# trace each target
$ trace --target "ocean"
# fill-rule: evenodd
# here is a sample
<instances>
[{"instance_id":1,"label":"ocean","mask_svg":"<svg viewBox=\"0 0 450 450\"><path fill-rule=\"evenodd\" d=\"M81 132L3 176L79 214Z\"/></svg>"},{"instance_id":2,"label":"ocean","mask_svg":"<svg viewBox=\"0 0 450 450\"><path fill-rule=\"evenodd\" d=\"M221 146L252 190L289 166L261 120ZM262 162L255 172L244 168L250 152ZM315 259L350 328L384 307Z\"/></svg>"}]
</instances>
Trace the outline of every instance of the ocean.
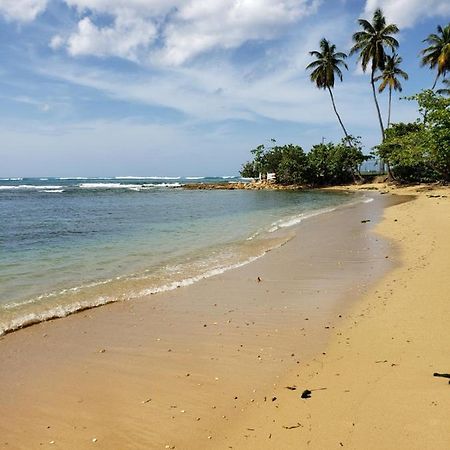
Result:
<instances>
[{"instance_id":1,"label":"ocean","mask_svg":"<svg viewBox=\"0 0 450 450\"><path fill-rule=\"evenodd\" d=\"M309 191L193 190L182 189L185 184L212 182L234 183L242 179L231 177L189 177L39 178L0 178L0 335L40 321L66 316L80 310L116 301L131 301L135 298L177 288L247 263L287 241L291 235L290 228L310 216L325 213L348 203L371 200L361 195L337 192Z\"/></svg>"}]
</instances>

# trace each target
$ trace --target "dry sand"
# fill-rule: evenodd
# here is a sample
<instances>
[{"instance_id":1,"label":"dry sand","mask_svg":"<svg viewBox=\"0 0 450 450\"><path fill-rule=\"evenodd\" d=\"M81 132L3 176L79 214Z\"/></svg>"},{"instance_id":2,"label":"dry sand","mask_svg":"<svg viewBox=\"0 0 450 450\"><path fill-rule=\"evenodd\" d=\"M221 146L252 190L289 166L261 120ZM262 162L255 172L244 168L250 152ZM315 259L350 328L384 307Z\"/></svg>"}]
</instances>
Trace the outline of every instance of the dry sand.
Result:
<instances>
[{"instance_id":1,"label":"dry sand","mask_svg":"<svg viewBox=\"0 0 450 450\"><path fill-rule=\"evenodd\" d=\"M450 298L448 276L450 245L449 232L450 200L429 195L447 195L449 190L417 192L415 188L395 192L418 195L415 200L384 209L385 217L376 230L388 240L375 235L371 226L379 220L385 206L396 202L396 196L374 193L375 201L312 218L299 226L293 239L256 262L185 288L127 303L114 304L15 332L0 339L1 370L0 375L0 446L17 449L56 448L148 449L153 448L202 449L287 449L294 448L414 449L450 448L450 387L445 379L432 377L433 372L450 372L449 333ZM303 389L317 389L310 399L300 399Z\"/></svg>"},{"instance_id":2,"label":"dry sand","mask_svg":"<svg viewBox=\"0 0 450 450\"><path fill-rule=\"evenodd\" d=\"M315 358L308 370L303 372L300 380L293 375L285 377L286 385L298 385L298 391L278 390L280 407L269 414L262 412L249 416L246 422L228 443L230 447L252 449L293 449L297 448L324 449L450 449L450 388L448 379L432 377L434 372L450 373L450 189L424 187L394 188L387 186L380 189L379 185L368 188L399 194L415 194L415 200L386 209L383 222L376 227L376 232L398 244L401 265L387 275L358 302L347 317L344 325L334 332L334 338L323 356ZM313 391L310 399L300 399L299 394L303 389L324 388L324 391ZM246 427L256 429L242 436Z\"/></svg>"}]
</instances>

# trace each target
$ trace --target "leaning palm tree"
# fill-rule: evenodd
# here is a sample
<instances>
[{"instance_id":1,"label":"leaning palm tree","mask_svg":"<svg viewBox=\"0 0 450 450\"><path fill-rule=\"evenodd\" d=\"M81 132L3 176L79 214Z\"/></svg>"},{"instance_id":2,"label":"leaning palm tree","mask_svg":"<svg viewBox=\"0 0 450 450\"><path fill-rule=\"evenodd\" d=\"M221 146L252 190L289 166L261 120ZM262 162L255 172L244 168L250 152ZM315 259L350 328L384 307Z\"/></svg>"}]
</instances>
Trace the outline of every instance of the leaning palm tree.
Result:
<instances>
[{"instance_id":1,"label":"leaning palm tree","mask_svg":"<svg viewBox=\"0 0 450 450\"><path fill-rule=\"evenodd\" d=\"M381 80L381 83L378 89L380 93L384 91L387 86L389 86L389 95L388 112L387 129L390 126L391 110L392 90L400 92L402 91L402 86L398 78L401 77L408 81L408 74L399 67L402 62L402 58L397 54L394 53L392 56L387 56L386 58L385 67L381 75L378 76L373 80L377 82Z\"/></svg>"},{"instance_id":2,"label":"leaning palm tree","mask_svg":"<svg viewBox=\"0 0 450 450\"><path fill-rule=\"evenodd\" d=\"M378 69L382 71L385 69L385 64L386 58L385 47L389 47L393 52L399 45L398 41L390 35L398 33L399 29L395 24L386 24L386 20L380 8L374 12L372 23L364 19L359 19L358 22L362 30L353 34L353 39L354 45L350 51L350 55L358 53L360 62L365 73L370 62L371 69L371 82L374 100L376 107L383 140L385 136L384 128L381 113L377 99L375 87L375 74Z\"/></svg>"},{"instance_id":3,"label":"leaning palm tree","mask_svg":"<svg viewBox=\"0 0 450 450\"><path fill-rule=\"evenodd\" d=\"M437 72L432 89L434 89L440 76L445 76L446 72L450 70L450 24L449 24L443 28L439 25L437 28L437 34L431 34L422 42L427 42L430 46L421 51L422 56L422 66L428 65L432 69L437 68Z\"/></svg>"},{"instance_id":4,"label":"leaning palm tree","mask_svg":"<svg viewBox=\"0 0 450 450\"><path fill-rule=\"evenodd\" d=\"M349 136L337 110L332 90L334 87L336 74L341 81L343 80L343 75L340 67L343 67L348 70L347 64L343 61L348 57L345 53L340 52L336 52L336 46L326 39L324 37L320 42L320 51L311 51L310 55L317 58L306 67L307 70L312 70L310 77L311 81L314 82L319 89L327 89L330 95L334 111L337 117L347 140Z\"/></svg>"}]
</instances>

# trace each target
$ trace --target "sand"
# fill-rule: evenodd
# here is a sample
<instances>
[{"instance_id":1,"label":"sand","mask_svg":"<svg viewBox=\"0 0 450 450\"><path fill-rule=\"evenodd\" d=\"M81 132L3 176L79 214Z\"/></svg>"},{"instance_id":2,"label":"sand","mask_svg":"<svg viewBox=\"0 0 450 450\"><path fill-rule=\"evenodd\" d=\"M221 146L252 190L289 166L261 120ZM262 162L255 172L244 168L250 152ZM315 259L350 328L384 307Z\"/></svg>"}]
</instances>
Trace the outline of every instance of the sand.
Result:
<instances>
[{"instance_id":1,"label":"sand","mask_svg":"<svg viewBox=\"0 0 450 450\"><path fill-rule=\"evenodd\" d=\"M450 213L448 198L428 196L448 194L448 190L416 192L416 188L383 195L373 191L373 203L362 204L304 221L287 244L251 264L173 292L107 306L15 332L0 339L1 368L0 375L0 446L7 448L176 448L180 449L227 448L340 448L371 449L449 448L449 386L446 379L432 377L433 371L450 372L448 315L450 310L448 274L450 245L448 234ZM310 399L300 399L303 389L315 389ZM418 195L414 200L403 204L402 193ZM384 212L384 220L375 228Z\"/></svg>"},{"instance_id":2,"label":"sand","mask_svg":"<svg viewBox=\"0 0 450 450\"><path fill-rule=\"evenodd\" d=\"M262 412L249 416L246 423L256 429L245 437L236 435L228 444L234 448L384 449L450 449L450 387L447 379L433 377L434 372L450 373L450 277L450 189L444 188L414 187L397 188L372 186L368 188L399 194L415 194L415 200L386 209L383 221L376 228L376 232L394 242L398 249L400 264L371 289L362 300L354 305L343 326L339 327L324 354L314 359L307 371L302 373L300 380L292 374L286 377L286 384L298 385L297 391L279 389L280 407L269 414ZM326 388L326 390L313 391L310 399L299 399L302 389Z\"/></svg>"}]
</instances>

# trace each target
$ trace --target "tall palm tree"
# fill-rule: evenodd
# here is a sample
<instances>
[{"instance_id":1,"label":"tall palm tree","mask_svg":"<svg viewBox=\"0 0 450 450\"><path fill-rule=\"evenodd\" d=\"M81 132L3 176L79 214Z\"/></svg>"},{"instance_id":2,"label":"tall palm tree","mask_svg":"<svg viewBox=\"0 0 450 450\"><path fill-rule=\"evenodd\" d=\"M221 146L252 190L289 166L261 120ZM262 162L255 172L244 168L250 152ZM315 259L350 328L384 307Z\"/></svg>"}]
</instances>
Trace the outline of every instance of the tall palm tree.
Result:
<instances>
[{"instance_id":1,"label":"tall palm tree","mask_svg":"<svg viewBox=\"0 0 450 450\"><path fill-rule=\"evenodd\" d=\"M373 16L372 23L365 19L359 19L358 22L362 30L353 34L353 40L354 44L349 55L359 53L358 59L361 63L363 71L366 72L369 62L371 67L371 81L373 96L377 111L382 137L384 141L385 135L381 113L377 99L375 87L375 74L378 69L382 71L385 69L386 54L385 47L389 47L393 52L399 45L398 41L390 35L398 33L399 29L395 24L386 24L386 19L380 9L376 9Z\"/></svg>"},{"instance_id":2,"label":"tall palm tree","mask_svg":"<svg viewBox=\"0 0 450 450\"><path fill-rule=\"evenodd\" d=\"M408 74L399 67L402 62L402 58L397 54L394 53L392 56L387 56L386 58L385 67L381 75L377 76L374 80L375 82L382 80L378 90L381 94L388 85L389 89L388 118L387 125L387 129L390 126L391 110L392 90L402 92L402 86L400 82L398 77L401 77L408 81Z\"/></svg>"},{"instance_id":3,"label":"tall palm tree","mask_svg":"<svg viewBox=\"0 0 450 450\"><path fill-rule=\"evenodd\" d=\"M430 46L421 51L422 56L422 66L428 65L432 69L437 68L437 74L432 87L433 91L440 76L445 76L446 72L450 70L450 24L449 24L443 28L439 25L437 28L437 34L431 34L422 42L427 42Z\"/></svg>"},{"instance_id":4,"label":"tall palm tree","mask_svg":"<svg viewBox=\"0 0 450 450\"><path fill-rule=\"evenodd\" d=\"M337 110L332 90L334 87L336 74L341 81L343 80L343 75L340 67L343 67L348 70L348 68L344 60L347 58L347 54L340 52L336 52L336 46L326 39L324 37L320 42L320 51L311 51L310 55L317 58L306 67L307 70L312 70L310 77L311 81L314 82L319 89L327 89L330 95L334 111L337 117L347 140L349 136L345 127Z\"/></svg>"}]
</instances>

